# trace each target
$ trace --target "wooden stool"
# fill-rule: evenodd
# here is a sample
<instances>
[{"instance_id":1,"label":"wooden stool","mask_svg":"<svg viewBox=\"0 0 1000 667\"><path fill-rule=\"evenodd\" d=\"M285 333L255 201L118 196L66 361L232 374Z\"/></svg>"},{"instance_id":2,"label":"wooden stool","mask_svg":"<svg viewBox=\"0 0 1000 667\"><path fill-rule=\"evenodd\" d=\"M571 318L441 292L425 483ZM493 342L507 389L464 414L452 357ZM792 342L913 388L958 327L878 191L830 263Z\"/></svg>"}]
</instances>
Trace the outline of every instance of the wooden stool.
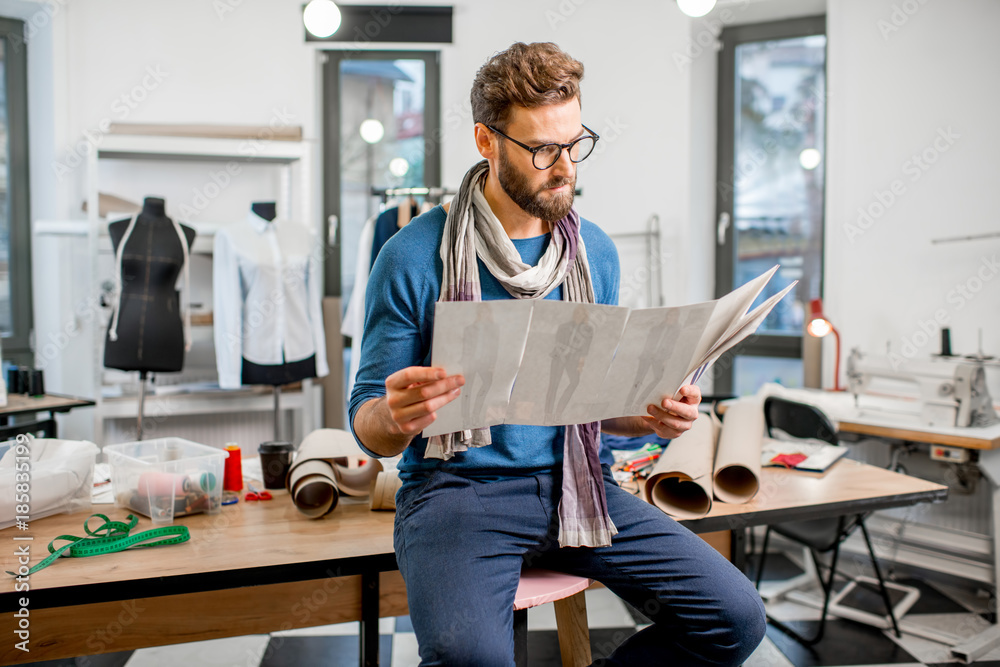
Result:
<instances>
[{"instance_id":1,"label":"wooden stool","mask_svg":"<svg viewBox=\"0 0 1000 667\"><path fill-rule=\"evenodd\" d=\"M591 579L540 569L526 568L522 572L514 603L514 626L515 664L519 667L527 667L527 609L554 601L562 663L564 667L586 667L592 663L586 606L585 591L592 583Z\"/></svg>"}]
</instances>

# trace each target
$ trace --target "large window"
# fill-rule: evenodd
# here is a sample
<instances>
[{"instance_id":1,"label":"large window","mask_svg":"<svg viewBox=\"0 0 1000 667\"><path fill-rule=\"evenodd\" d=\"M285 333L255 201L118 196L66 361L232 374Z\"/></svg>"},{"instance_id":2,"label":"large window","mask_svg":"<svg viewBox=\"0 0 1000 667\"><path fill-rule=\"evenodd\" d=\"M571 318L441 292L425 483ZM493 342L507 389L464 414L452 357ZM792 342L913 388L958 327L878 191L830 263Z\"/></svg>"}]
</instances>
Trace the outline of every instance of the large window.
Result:
<instances>
[{"instance_id":1,"label":"large window","mask_svg":"<svg viewBox=\"0 0 1000 667\"><path fill-rule=\"evenodd\" d=\"M31 307L31 268L28 157L26 45L22 39L24 22L0 18L0 333L3 337L3 359L23 363L31 363L30 336L32 326Z\"/></svg>"},{"instance_id":2,"label":"large window","mask_svg":"<svg viewBox=\"0 0 1000 667\"><path fill-rule=\"evenodd\" d=\"M763 382L777 381L789 386L801 386L804 378L801 358L803 327L810 299L821 296L825 136L825 23L822 17L730 28L723 31L719 78L719 142L717 192L718 231L716 289L719 297L777 264L782 267L760 298L765 299L798 279L798 285L774 310L756 334L740 348L732 363L716 376L716 392L753 393Z\"/></svg>"},{"instance_id":3,"label":"large window","mask_svg":"<svg viewBox=\"0 0 1000 667\"><path fill-rule=\"evenodd\" d=\"M326 149L325 154L325 207L327 215L337 216L337 250L327 263L326 288L329 295L349 295L353 287L359 237L365 221L379 211L381 200L371 194L372 188L424 187L440 185L438 85L438 54L429 52L385 51L347 52L330 51L327 55L325 82Z\"/></svg>"}]
</instances>

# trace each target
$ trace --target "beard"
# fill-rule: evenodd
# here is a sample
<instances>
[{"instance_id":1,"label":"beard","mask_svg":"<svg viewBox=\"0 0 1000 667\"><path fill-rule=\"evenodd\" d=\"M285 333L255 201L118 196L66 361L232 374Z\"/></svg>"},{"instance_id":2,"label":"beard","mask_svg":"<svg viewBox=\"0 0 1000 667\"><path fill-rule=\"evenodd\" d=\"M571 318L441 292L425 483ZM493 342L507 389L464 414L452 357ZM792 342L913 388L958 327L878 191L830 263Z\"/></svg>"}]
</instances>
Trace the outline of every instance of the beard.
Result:
<instances>
[{"instance_id":1,"label":"beard","mask_svg":"<svg viewBox=\"0 0 1000 667\"><path fill-rule=\"evenodd\" d=\"M536 190L532 189L526 176L520 172L509 162L504 144L500 143L498 181L505 193L523 210L530 215L547 222L555 222L565 217L573 206L575 194L575 178L556 178ZM545 190L562 185L570 185L566 192L544 195Z\"/></svg>"}]
</instances>

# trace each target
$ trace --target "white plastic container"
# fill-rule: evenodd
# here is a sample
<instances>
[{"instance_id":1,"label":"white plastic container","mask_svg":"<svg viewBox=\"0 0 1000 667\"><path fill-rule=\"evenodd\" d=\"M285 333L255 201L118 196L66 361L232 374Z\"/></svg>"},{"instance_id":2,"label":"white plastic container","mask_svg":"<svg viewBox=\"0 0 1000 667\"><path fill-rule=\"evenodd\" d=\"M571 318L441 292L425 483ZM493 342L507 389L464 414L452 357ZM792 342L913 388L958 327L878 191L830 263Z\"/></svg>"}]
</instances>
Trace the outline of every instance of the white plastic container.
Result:
<instances>
[{"instance_id":1,"label":"white plastic container","mask_svg":"<svg viewBox=\"0 0 1000 667\"><path fill-rule=\"evenodd\" d=\"M170 437L144 441L107 445L103 449L111 470L112 486L116 507L127 508L147 516L156 524L171 524L176 517L205 512L212 514L220 511L225 459L229 456L226 451L180 438Z\"/></svg>"}]
</instances>

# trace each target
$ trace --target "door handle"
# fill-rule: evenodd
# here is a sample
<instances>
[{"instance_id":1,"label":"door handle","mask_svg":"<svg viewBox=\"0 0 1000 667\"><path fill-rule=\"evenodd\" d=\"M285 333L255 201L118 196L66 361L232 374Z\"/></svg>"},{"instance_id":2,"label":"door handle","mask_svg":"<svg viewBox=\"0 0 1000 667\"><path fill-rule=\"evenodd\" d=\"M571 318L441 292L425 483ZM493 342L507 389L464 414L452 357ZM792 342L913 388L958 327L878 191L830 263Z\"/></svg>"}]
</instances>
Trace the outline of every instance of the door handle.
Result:
<instances>
[{"instance_id":1,"label":"door handle","mask_svg":"<svg viewBox=\"0 0 1000 667\"><path fill-rule=\"evenodd\" d=\"M339 244L339 217L336 215L330 215L328 218L328 245L333 246Z\"/></svg>"},{"instance_id":2,"label":"door handle","mask_svg":"<svg viewBox=\"0 0 1000 667\"><path fill-rule=\"evenodd\" d=\"M727 212L722 212L719 216L717 224L717 242L720 246L725 244L726 234L731 222L731 215Z\"/></svg>"}]
</instances>

